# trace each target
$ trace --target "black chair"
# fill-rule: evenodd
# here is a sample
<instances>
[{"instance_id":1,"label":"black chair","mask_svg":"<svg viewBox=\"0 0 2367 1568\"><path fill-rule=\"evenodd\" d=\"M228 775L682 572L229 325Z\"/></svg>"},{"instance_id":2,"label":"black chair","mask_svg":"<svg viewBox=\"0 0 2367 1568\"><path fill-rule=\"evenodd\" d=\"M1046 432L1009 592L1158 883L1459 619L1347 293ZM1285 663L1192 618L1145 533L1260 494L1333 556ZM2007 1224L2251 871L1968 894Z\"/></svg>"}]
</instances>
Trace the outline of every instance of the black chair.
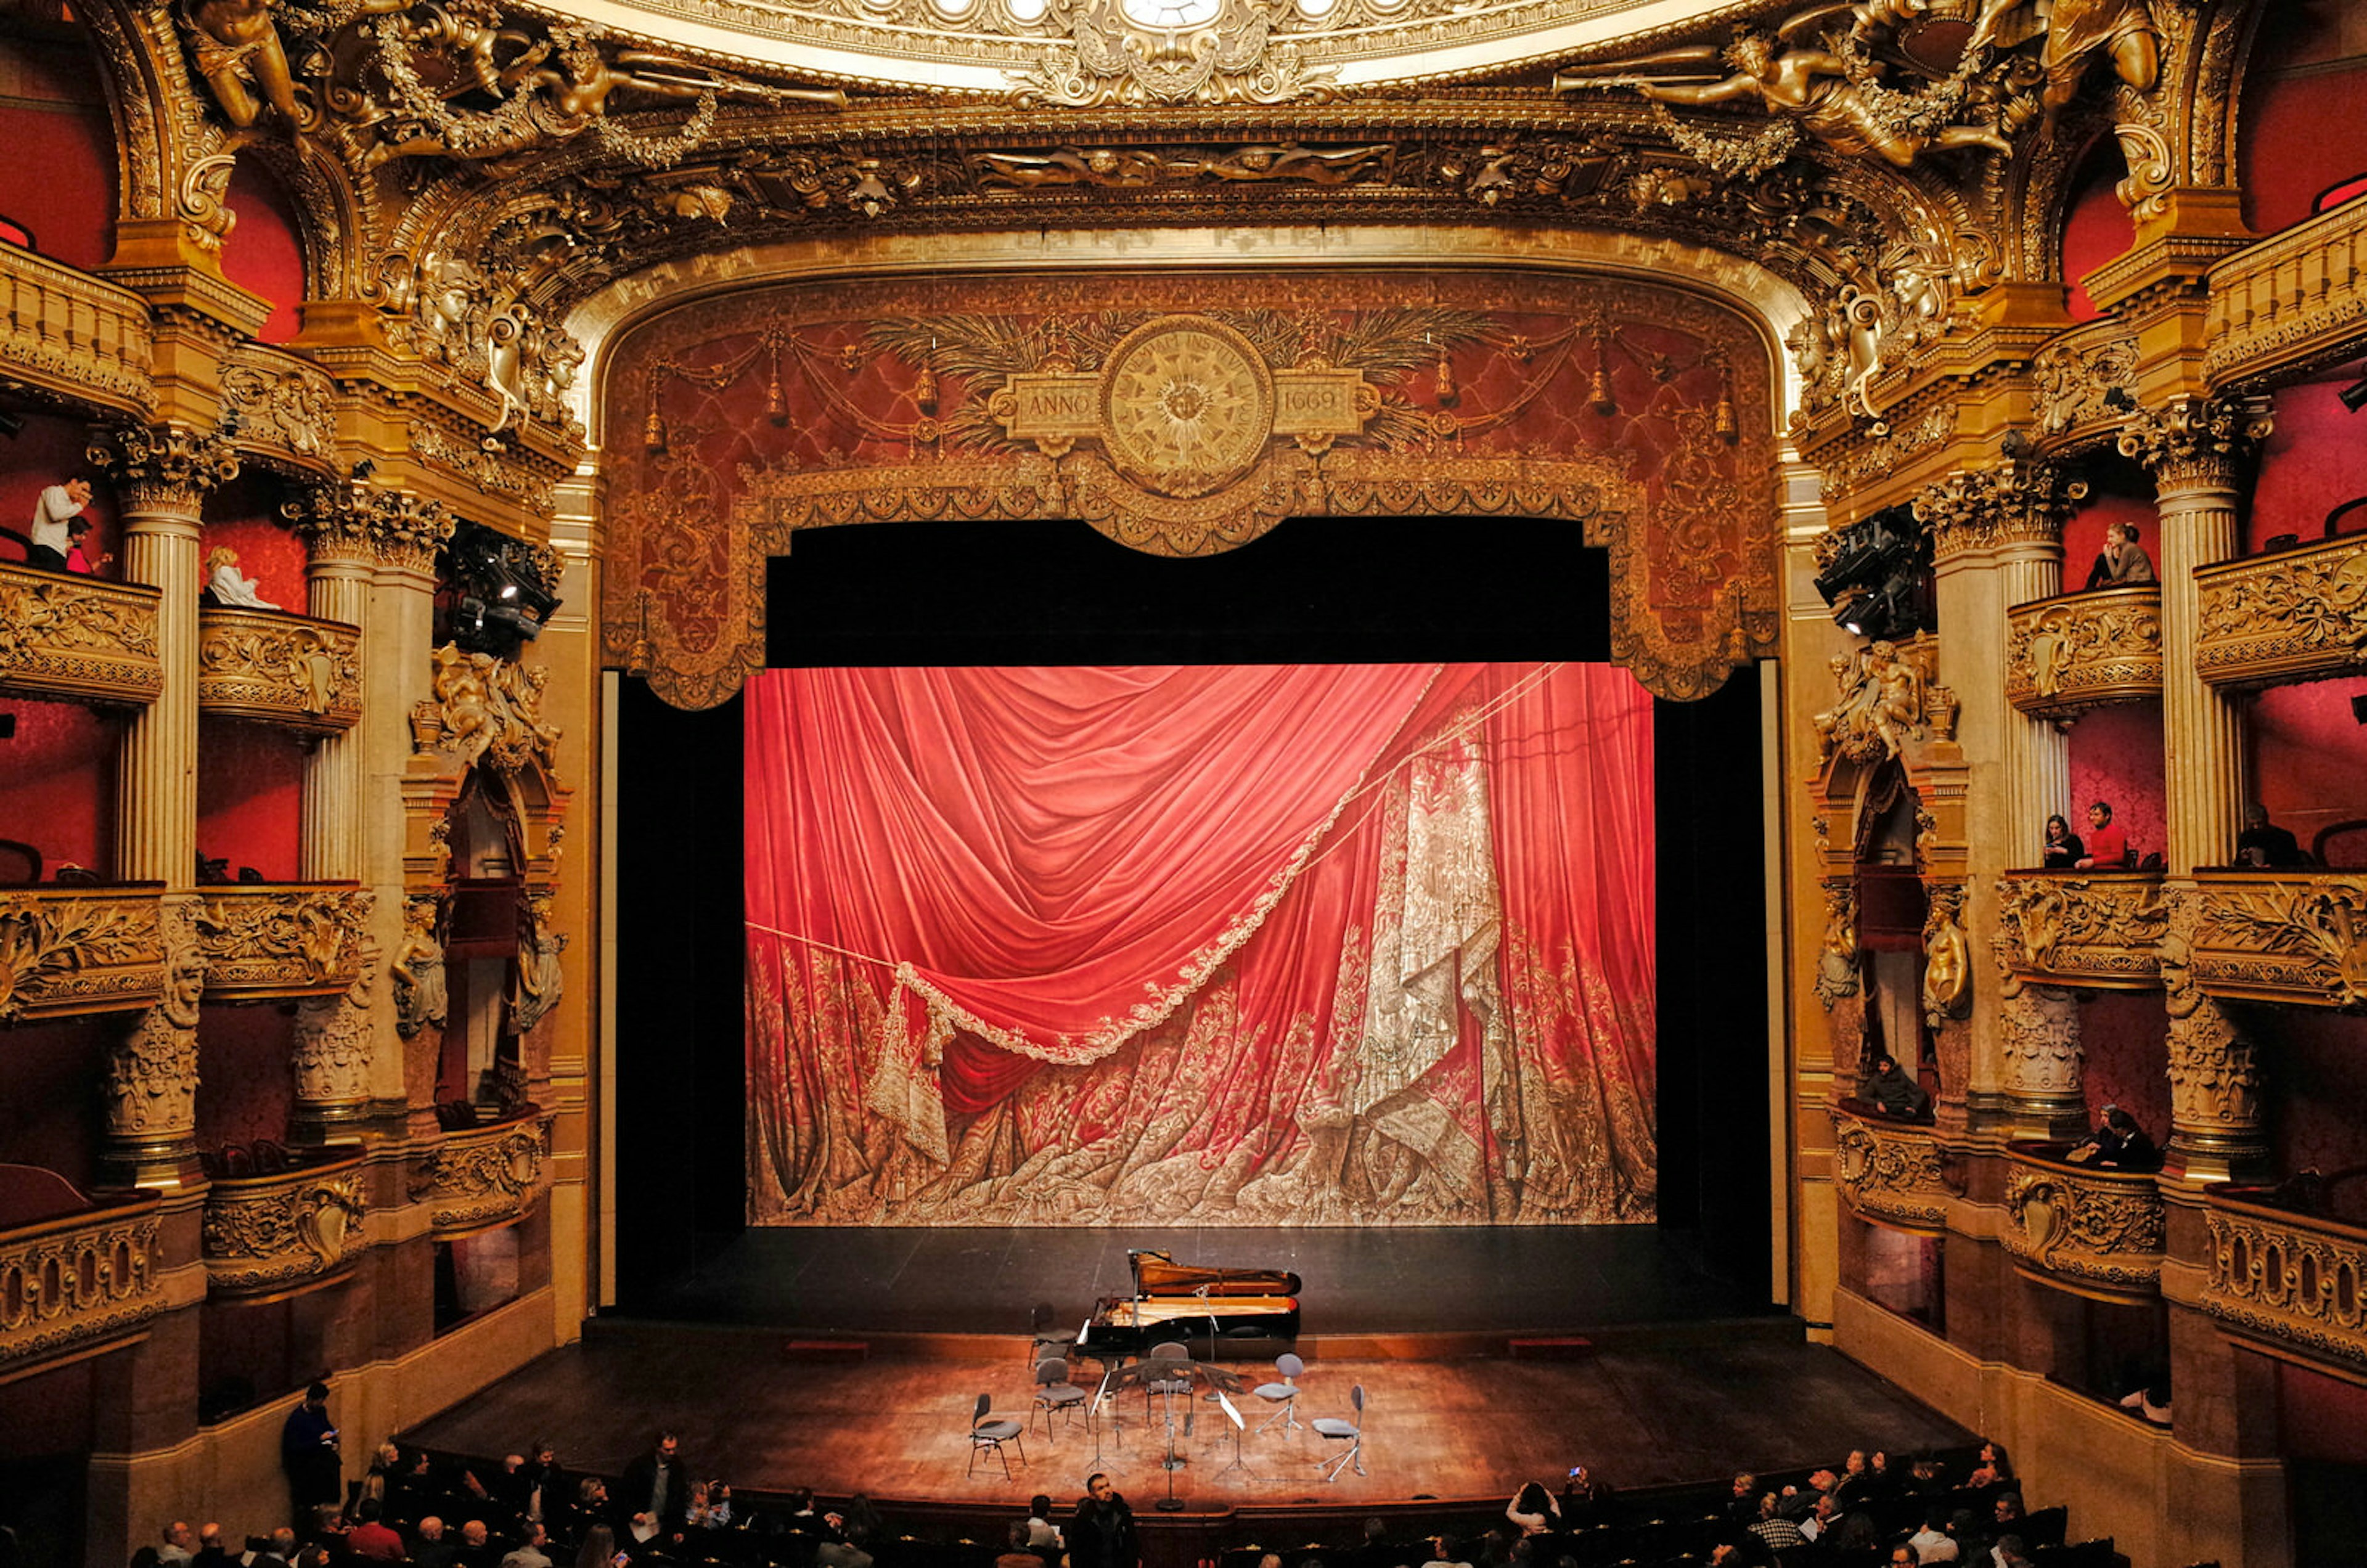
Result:
<instances>
[{"instance_id":1,"label":"black chair","mask_svg":"<svg viewBox=\"0 0 2367 1568\"><path fill-rule=\"evenodd\" d=\"M1034 1375L1036 1390L1028 1423L1031 1429L1036 1414L1040 1413L1044 1416L1046 1441L1050 1441L1053 1411L1066 1411L1073 1421L1076 1411L1083 1406L1089 1396L1087 1391L1070 1382L1068 1362L1054 1355L1037 1362Z\"/></svg>"},{"instance_id":2,"label":"black chair","mask_svg":"<svg viewBox=\"0 0 2367 1568\"><path fill-rule=\"evenodd\" d=\"M2116 1568L2117 1560L2112 1538L2107 1537L2089 1540L2074 1545L2040 1548L2032 1552L2033 1568Z\"/></svg>"},{"instance_id":3,"label":"black chair","mask_svg":"<svg viewBox=\"0 0 2367 1568\"><path fill-rule=\"evenodd\" d=\"M1011 1479L1010 1461L1002 1447L1006 1441L1019 1446L1023 1464L1025 1457L1021 1423L1005 1419L991 1421L987 1419L991 1407L991 1394L982 1392L976 1398L972 1422L969 1429L970 1455L969 1466L966 1467L966 1478L973 1470L977 1457L981 1450L990 1450L1002 1461L1007 1481Z\"/></svg>"},{"instance_id":4,"label":"black chair","mask_svg":"<svg viewBox=\"0 0 2367 1568\"><path fill-rule=\"evenodd\" d=\"M2022 1537L2027 1546L2034 1550L2060 1546L2065 1543L2067 1523L2067 1506L2058 1506L2028 1513L2014 1528Z\"/></svg>"}]
</instances>

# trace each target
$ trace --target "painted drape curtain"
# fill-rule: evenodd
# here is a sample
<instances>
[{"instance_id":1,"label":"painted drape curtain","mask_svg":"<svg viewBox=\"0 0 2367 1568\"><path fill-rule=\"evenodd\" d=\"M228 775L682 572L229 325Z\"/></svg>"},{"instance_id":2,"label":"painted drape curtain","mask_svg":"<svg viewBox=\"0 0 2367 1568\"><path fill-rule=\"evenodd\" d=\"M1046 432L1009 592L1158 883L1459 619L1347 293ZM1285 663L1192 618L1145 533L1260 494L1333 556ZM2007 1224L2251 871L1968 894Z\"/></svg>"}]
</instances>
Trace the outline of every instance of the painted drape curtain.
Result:
<instances>
[{"instance_id":1,"label":"painted drape curtain","mask_svg":"<svg viewBox=\"0 0 2367 1568\"><path fill-rule=\"evenodd\" d=\"M1595 665L1434 665L768 671L748 688L747 865L751 1218L761 1224L1563 1223L1650 1218L1655 1183L1650 702L1623 671Z\"/></svg>"}]
</instances>

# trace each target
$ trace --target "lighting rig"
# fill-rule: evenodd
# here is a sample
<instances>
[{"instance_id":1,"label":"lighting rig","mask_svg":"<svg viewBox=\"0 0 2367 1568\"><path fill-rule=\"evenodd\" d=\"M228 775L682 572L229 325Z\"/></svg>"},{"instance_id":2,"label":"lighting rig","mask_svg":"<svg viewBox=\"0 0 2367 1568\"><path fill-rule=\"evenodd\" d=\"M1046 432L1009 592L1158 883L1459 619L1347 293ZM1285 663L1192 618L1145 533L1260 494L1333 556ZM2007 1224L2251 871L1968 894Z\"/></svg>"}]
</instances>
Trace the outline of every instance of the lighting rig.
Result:
<instances>
[{"instance_id":1,"label":"lighting rig","mask_svg":"<svg viewBox=\"0 0 2367 1568\"><path fill-rule=\"evenodd\" d=\"M1936 628L1931 589L1932 553L1931 536L1904 505L1886 510L1833 533L1814 584L1832 610L1834 622L1852 634L1873 638L1897 638Z\"/></svg>"},{"instance_id":2,"label":"lighting rig","mask_svg":"<svg viewBox=\"0 0 2367 1568\"><path fill-rule=\"evenodd\" d=\"M559 563L551 551L464 520L459 524L443 551L438 604L446 637L466 651L514 658L523 643L535 638L562 601L557 592Z\"/></svg>"}]
</instances>

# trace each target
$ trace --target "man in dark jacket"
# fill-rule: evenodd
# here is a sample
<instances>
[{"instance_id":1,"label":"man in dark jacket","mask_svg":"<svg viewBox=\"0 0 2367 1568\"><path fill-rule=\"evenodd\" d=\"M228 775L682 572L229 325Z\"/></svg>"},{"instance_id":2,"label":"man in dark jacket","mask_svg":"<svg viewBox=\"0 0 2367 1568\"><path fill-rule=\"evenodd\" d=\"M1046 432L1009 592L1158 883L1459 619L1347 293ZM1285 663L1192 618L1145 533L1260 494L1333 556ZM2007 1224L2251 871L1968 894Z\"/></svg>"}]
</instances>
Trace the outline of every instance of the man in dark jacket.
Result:
<instances>
[{"instance_id":1,"label":"man in dark jacket","mask_svg":"<svg viewBox=\"0 0 2367 1568\"><path fill-rule=\"evenodd\" d=\"M289 1487L293 1517L300 1522L310 1519L317 1507L342 1502L342 1463L338 1448L338 1434L325 1409L330 1392L325 1383L317 1381L309 1385L304 1400L288 1417L281 1435L281 1459Z\"/></svg>"},{"instance_id":2,"label":"man in dark jacket","mask_svg":"<svg viewBox=\"0 0 2367 1568\"><path fill-rule=\"evenodd\" d=\"M629 1523L632 1515L648 1512L664 1533L679 1529L687 1514L689 1483L687 1468L679 1458L677 1435L669 1432L662 1433L651 1452L640 1455L627 1467L613 1498L623 1521Z\"/></svg>"},{"instance_id":3,"label":"man in dark jacket","mask_svg":"<svg viewBox=\"0 0 2367 1568\"><path fill-rule=\"evenodd\" d=\"M1065 1535L1073 1568L1138 1568L1139 1551L1133 1512L1122 1495L1116 1493L1105 1473L1097 1472L1089 1477L1087 1495L1080 1499L1074 1517Z\"/></svg>"}]
</instances>

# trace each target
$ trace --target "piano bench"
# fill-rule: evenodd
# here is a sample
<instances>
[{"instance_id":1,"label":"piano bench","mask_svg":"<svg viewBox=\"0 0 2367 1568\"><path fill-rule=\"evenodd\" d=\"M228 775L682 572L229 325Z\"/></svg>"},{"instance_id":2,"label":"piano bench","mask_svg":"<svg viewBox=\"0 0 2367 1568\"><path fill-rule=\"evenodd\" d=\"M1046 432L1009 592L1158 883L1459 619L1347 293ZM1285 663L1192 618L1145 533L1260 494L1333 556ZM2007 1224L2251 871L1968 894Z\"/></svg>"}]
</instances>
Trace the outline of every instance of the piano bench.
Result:
<instances>
[{"instance_id":1,"label":"piano bench","mask_svg":"<svg viewBox=\"0 0 2367 1568\"><path fill-rule=\"evenodd\" d=\"M1562 1360L1585 1359L1594 1354L1595 1348L1591 1340L1582 1336L1516 1337L1509 1341L1509 1354L1512 1359L1548 1359Z\"/></svg>"},{"instance_id":2,"label":"piano bench","mask_svg":"<svg viewBox=\"0 0 2367 1568\"><path fill-rule=\"evenodd\" d=\"M790 1363L810 1364L860 1364L867 1359L868 1344L862 1340L842 1339L789 1339L784 1343L784 1360Z\"/></svg>"}]
</instances>

